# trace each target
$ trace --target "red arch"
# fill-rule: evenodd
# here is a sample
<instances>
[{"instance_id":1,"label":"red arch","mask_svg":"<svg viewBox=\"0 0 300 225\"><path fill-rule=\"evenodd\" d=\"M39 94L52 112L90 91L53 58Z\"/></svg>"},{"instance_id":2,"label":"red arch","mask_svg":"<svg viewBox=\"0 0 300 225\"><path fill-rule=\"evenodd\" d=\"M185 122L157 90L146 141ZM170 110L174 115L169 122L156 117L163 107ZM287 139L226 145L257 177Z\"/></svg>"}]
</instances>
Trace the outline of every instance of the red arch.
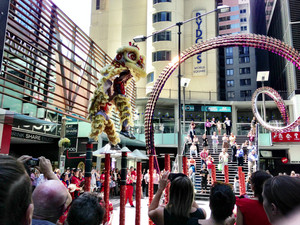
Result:
<instances>
[{"instance_id":1,"label":"red arch","mask_svg":"<svg viewBox=\"0 0 300 225\"><path fill-rule=\"evenodd\" d=\"M187 49L181 53L181 63L193 56L197 54L221 47L240 46L245 46L263 49L274 53L280 56L285 58L289 61L293 63L300 70L300 56L297 50L289 46L277 39L261 35L251 34L240 34L238 35L229 35L216 37L203 42L197 44ZM161 91L163 88L166 82L173 72L178 66L178 61L173 62L166 66L155 83L153 90L149 99L147 103L145 115L145 133L146 145L147 149L150 154L155 155L154 134L152 121L153 117L154 110Z\"/></svg>"}]
</instances>

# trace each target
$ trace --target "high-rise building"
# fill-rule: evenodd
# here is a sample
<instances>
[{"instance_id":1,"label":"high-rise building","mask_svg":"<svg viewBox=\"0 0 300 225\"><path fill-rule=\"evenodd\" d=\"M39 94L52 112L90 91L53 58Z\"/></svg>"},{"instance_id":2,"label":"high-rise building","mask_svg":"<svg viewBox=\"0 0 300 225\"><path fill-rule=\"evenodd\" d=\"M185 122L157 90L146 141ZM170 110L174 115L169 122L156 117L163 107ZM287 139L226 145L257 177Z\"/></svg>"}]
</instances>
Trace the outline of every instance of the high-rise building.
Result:
<instances>
[{"instance_id":1,"label":"high-rise building","mask_svg":"<svg viewBox=\"0 0 300 225\"><path fill-rule=\"evenodd\" d=\"M244 46L239 47L228 47L224 49L224 52L220 50L220 60L224 60L224 69L220 69L220 81L221 85L224 89L224 95L220 95L222 100L240 101L250 100L254 91L257 89L256 76L256 49ZM222 4L230 6L230 12L219 13L219 35L240 34L251 33L253 29L253 24L250 23L251 7L249 0L224 0L218 2Z\"/></svg>"}]
</instances>

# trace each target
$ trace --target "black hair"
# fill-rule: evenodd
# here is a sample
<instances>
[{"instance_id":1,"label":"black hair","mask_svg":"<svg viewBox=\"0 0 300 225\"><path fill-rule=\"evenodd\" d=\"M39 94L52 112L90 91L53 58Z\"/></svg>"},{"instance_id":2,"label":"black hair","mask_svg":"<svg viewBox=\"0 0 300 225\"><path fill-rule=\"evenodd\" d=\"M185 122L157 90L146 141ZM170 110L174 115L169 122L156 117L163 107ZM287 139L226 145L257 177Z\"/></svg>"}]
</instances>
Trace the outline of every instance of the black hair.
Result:
<instances>
[{"instance_id":1,"label":"black hair","mask_svg":"<svg viewBox=\"0 0 300 225\"><path fill-rule=\"evenodd\" d=\"M223 221L227 218L232 215L234 207L236 200L231 186L224 183L222 183L218 182L213 185L211 189L210 196L210 206L213 217L217 222Z\"/></svg>"},{"instance_id":2,"label":"black hair","mask_svg":"<svg viewBox=\"0 0 300 225\"><path fill-rule=\"evenodd\" d=\"M72 204L68 213L67 221L69 225L98 225L102 223L103 218L105 210L104 209L100 204L99 200L96 195L95 195L91 193L84 193L76 199L74 201Z\"/></svg>"},{"instance_id":3,"label":"black hair","mask_svg":"<svg viewBox=\"0 0 300 225\"><path fill-rule=\"evenodd\" d=\"M263 201L262 193L263 189L263 185L265 181L271 178L271 175L270 175L264 171L257 171L252 174L250 179L251 185L251 187L254 192L254 196L257 197L258 197L259 202L262 203Z\"/></svg>"},{"instance_id":4,"label":"black hair","mask_svg":"<svg viewBox=\"0 0 300 225\"><path fill-rule=\"evenodd\" d=\"M16 225L21 224L22 220L25 218L27 210L32 200L32 188L31 181L28 175L25 170L24 165L13 157L8 155L0 155L0 182L1 186L0 191L0 224L11 225Z\"/></svg>"},{"instance_id":5,"label":"black hair","mask_svg":"<svg viewBox=\"0 0 300 225\"><path fill-rule=\"evenodd\" d=\"M265 182L263 188L264 196L271 205L271 203L275 204L282 214L282 215L286 215L293 211L296 207L300 205L300 179L296 177L292 177L284 175L283 176L279 176L273 177Z\"/></svg>"}]
</instances>

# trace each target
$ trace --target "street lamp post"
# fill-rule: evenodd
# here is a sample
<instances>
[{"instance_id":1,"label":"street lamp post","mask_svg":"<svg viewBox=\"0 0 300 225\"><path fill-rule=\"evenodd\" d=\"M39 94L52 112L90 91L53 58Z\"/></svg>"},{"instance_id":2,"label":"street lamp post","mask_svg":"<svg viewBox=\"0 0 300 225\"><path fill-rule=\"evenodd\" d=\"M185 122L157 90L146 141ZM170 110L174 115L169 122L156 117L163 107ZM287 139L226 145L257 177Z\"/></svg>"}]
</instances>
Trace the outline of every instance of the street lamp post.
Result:
<instances>
[{"instance_id":1,"label":"street lamp post","mask_svg":"<svg viewBox=\"0 0 300 225\"><path fill-rule=\"evenodd\" d=\"M176 26L178 27L178 33L177 31L178 37L178 141L177 154L177 158L178 172L182 173L182 160L181 139L182 134L181 121L181 75L181 55L180 57L181 49L181 26L191 21L195 20L212 13L219 10L225 10L229 8L229 6L225 5L221 6L219 6L213 10L210 11L203 14L201 14L189 19L182 22L178 22L174 24L163 29L153 33L147 36L140 35L133 38L134 42L142 42L151 37L157 34Z\"/></svg>"}]
</instances>

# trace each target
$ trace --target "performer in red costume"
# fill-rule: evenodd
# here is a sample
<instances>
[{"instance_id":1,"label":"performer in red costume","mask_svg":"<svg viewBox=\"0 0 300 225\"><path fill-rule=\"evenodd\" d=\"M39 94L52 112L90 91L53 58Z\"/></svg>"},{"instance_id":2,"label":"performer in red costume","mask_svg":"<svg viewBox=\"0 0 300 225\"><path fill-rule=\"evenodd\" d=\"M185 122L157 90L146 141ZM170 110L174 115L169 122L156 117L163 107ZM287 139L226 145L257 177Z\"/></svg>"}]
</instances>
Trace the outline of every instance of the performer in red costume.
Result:
<instances>
[{"instance_id":1,"label":"performer in red costume","mask_svg":"<svg viewBox=\"0 0 300 225\"><path fill-rule=\"evenodd\" d=\"M129 204L130 202L131 207L134 207L133 202L133 187L134 175L132 175L130 170L129 170L127 175L126 184L126 191L125 206L127 203L127 199L129 199Z\"/></svg>"}]
</instances>

